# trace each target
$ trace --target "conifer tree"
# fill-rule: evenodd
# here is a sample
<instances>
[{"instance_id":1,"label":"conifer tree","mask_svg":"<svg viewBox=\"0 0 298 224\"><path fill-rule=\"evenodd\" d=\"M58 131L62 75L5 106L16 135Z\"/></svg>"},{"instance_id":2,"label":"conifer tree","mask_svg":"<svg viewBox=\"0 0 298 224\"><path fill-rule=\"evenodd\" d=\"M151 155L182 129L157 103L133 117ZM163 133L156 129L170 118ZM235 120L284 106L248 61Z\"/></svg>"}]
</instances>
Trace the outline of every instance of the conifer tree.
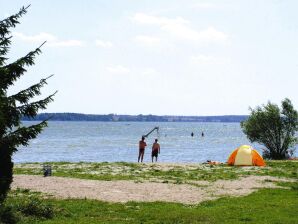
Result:
<instances>
[{"instance_id":1,"label":"conifer tree","mask_svg":"<svg viewBox=\"0 0 298 224\"><path fill-rule=\"evenodd\" d=\"M34 85L13 95L8 95L7 91L26 71L26 67L33 66L35 57L41 53L40 47L30 52L26 55L13 62L8 62L7 55L10 49L11 41L10 29L15 27L19 23L18 21L27 11L28 7L20 9L18 13L0 21L0 208L3 205L13 179L13 166L12 157L14 153L18 151L18 146L27 146L30 139L34 139L43 129L47 125L47 121L45 120L38 124L27 127L23 126L21 120L23 116L34 118L40 109L45 109L48 103L52 101L55 93L41 100L33 101L33 98L41 94L41 88L47 84L47 78Z\"/></svg>"}]
</instances>

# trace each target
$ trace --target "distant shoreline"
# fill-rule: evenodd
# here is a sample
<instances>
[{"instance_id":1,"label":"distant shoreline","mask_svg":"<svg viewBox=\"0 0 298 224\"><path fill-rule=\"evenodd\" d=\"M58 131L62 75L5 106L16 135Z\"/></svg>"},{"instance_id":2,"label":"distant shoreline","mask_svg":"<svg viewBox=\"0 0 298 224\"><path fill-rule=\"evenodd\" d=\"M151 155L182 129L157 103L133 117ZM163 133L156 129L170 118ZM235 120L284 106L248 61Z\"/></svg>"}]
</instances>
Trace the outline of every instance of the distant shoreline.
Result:
<instances>
[{"instance_id":1,"label":"distant shoreline","mask_svg":"<svg viewBox=\"0 0 298 224\"><path fill-rule=\"evenodd\" d=\"M39 121L48 119L52 121L95 121L118 122L240 122L247 119L248 115L232 115L210 116L185 116L163 115L120 115L114 114L98 115L92 114L70 113L40 113L34 118L25 117L21 120L26 121Z\"/></svg>"}]
</instances>

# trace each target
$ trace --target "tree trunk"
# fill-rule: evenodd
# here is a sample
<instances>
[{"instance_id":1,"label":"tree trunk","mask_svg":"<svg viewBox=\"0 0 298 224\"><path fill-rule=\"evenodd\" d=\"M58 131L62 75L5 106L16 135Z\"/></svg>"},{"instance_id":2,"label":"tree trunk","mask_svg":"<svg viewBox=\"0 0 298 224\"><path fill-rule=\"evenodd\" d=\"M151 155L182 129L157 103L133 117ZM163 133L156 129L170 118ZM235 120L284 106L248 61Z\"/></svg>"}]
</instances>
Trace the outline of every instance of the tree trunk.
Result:
<instances>
[{"instance_id":1,"label":"tree trunk","mask_svg":"<svg viewBox=\"0 0 298 224\"><path fill-rule=\"evenodd\" d=\"M4 202L10 189L10 186L12 182L13 176L13 169L12 154L8 148L6 147L0 147L0 204L1 208Z\"/></svg>"}]
</instances>

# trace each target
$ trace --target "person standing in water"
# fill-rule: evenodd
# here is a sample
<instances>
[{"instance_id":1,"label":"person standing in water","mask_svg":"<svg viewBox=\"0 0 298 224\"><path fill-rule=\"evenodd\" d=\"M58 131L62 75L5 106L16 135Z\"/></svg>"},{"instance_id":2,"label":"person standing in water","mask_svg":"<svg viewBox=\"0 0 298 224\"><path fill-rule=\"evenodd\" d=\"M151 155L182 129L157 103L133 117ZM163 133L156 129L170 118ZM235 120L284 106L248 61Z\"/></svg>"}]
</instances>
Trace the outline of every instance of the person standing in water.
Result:
<instances>
[{"instance_id":1,"label":"person standing in water","mask_svg":"<svg viewBox=\"0 0 298 224\"><path fill-rule=\"evenodd\" d=\"M141 162L143 162L144 152L145 152L145 148L147 145L145 141L145 137L143 135L141 141L139 141L139 151L138 162L139 162L141 158Z\"/></svg>"},{"instance_id":2,"label":"person standing in water","mask_svg":"<svg viewBox=\"0 0 298 224\"><path fill-rule=\"evenodd\" d=\"M158 154L160 154L160 146L158 142L157 144L158 140L159 139L155 139L155 142L153 143L152 150L152 164L153 162L153 158L156 157L155 163L156 161L157 163Z\"/></svg>"}]
</instances>

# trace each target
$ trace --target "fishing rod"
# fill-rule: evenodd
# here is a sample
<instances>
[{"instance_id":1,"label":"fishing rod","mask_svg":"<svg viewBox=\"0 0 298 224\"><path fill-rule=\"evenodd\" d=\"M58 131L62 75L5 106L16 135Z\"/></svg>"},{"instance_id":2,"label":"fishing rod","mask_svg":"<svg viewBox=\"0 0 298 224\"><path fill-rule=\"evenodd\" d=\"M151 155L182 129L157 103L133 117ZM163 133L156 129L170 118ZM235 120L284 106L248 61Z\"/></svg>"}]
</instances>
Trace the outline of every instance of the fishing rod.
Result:
<instances>
[{"instance_id":1,"label":"fishing rod","mask_svg":"<svg viewBox=\"0 0 298 224\"><path fill-rule=\"evenodd\" d=\"M159 130L159 127L155 127L145 135L144 135L141 137L147 138L153 131L157 130L157 134Z\"/></svg>"}]
</instances>

